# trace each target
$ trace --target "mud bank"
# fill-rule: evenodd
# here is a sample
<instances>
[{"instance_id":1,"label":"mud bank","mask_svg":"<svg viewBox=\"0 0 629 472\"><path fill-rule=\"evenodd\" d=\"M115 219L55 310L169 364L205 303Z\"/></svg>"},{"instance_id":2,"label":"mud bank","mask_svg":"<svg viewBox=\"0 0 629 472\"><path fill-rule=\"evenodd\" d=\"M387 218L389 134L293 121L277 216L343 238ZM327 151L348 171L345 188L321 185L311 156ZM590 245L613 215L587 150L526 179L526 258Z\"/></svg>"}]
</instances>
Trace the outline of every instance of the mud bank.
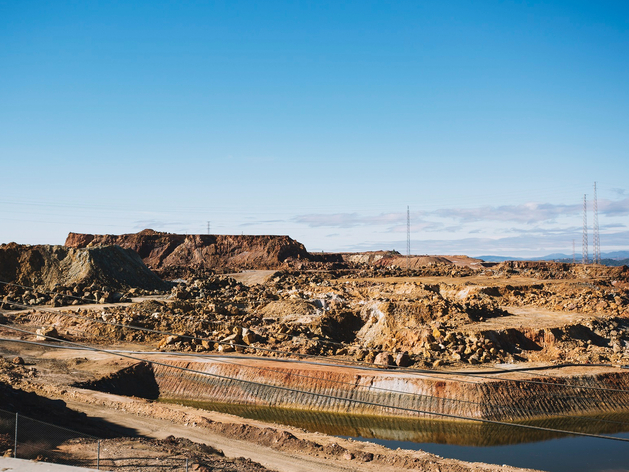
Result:
<instances>
[{"instance_id":1,"label":"mud bank","mask_svg":"<svg viewBox=\"0 0 629 472\"><path fill-rule=\"evenodd\" d=\"M596 368L594 373L587 375L559 374L549 377L547 371L540 375L497 380L439 372L427 374L411 372L272 361L259 359L212 356L202 360L189 361L178 358L167 359L164 364L128 368L113 375L81 386L114 393L125 387L125 394L143 396L144 391L132 392L128 386L155 384L159 392L158 398L245 405L266 406L333 413L345 413L357 415L412 417L431 419L447 419L468 418L504 421L522 421L571 414L598 414L629 410L629 373L617 370ZM136 380L141 374L143 382Z\"/></svg>"}]
</instances>

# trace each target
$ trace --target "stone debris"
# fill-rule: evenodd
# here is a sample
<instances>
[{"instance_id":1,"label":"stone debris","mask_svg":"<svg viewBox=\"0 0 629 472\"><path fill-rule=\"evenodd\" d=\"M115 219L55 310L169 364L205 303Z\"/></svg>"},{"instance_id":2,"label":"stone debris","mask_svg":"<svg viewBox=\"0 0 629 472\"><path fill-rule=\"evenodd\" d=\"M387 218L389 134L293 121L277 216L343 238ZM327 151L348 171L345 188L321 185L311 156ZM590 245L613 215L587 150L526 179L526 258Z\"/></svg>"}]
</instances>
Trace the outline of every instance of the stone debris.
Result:
<instances>
[{"instance_id":1,"label":"stone debris","mask_svg":"<svg viewBox=\"0 0 629 472\"><path fill-rule=\"evenodd\" d=\"M38 328L36 331L37 337L36 335L36 340L39 341L45 341L50 339L48 338L55 338L59 336L57 329L53 326L47 326L49 327Z\"/></svg>"},{"instance_id":2,"label":"stone debris","mask_svg":"<svg viewBox=\"0 0 629 472\"><path fill-rule=\"evenodd\" d=\"M416 256L408 268L402 267L400 255L392 250L353 254L308 254L299 243L286 237L234 237L169 235L148 230L134 235L111 236L69 235L68 244L75 247L0 245L0 262L5 261L2 277L25 285L2 285L0 308L52 306L57 307L89 303L114 304L99 310L83 310L82 316L122 325L131 325L174 335L133 330L120 326L57 319L53 322L43 313L26 315L19 322L38 323L40 340L45 336L84 339L105 343L119 341L152 343L159 350L197 352L241 352L271 356L293 354L342 357L387 368L413 366L432 367L459 364L507 363L536 360L625 363L628 354L629 268L518 261L487 265L459 255L453 258ZM546 328L509 326L510 310L525 307L579 314L580 319ZM217 271L238 267L282 267L262 283L247 285ZM119 243L135 249L163 274L184 274L183 278L164 283L125 248L100 245ZM150 300L125 306L116 305L140 296L166 294L167 300ZM504 328L483 328L483 323L500 319ZM191 264L195 253L213 264ZM55 324L59 332L47 335L41 327ZM122 270L123 276L112 277L112 270ZM432 277L430 284L419 277Z\"/></svg>"},{"instance_id":3,"label":"stone debris","mask_svg":"<svg viewBox=\"0 0 629 472\"><path fill-rule=\"evenodd\" d=\"M43 305L56 307L89 303L117 303L130 301L130 297L150 293L163 293L170 290L171 285L165 282L147 268L135 252L116 246L80 249L45 245L31 246L12 243L0 245L0 293L0 309L23 306L39 306Z\"/></svg>"},{"instance_id":4,"label":"stone debris","mask_svg":"<svg viewBox=\"0 0 629 472\"><path fill-rule=\"evenodd\" d=\"M627 363L629 351L629 295L626 287L627 270L620 268L599 269L600 279L523 283L495 286L469 283L466 277L429 284L407 278L351 277L344 271L309 272L279 271L265 283L247 286L229 276L214 274L177 283L171 290L168 299L161 301L150 300L128 306L108 307L99 312L85 310L81 316L100 318L112 323L126 324L178 334L168 336L95 323L75 334L96 342L131 341L152 343L162 351L209 352L240 352L269 356L288 354L335 356L388 368L414 366L433 367L461 364L515 363L530 360ZM580 313L585 317L580 321L550 328L526 328L482 329L482 322L487 320L509 320L509 308L530 306ZM47 316L40 314L43 325Z\"/></svg>"}]
</instances>

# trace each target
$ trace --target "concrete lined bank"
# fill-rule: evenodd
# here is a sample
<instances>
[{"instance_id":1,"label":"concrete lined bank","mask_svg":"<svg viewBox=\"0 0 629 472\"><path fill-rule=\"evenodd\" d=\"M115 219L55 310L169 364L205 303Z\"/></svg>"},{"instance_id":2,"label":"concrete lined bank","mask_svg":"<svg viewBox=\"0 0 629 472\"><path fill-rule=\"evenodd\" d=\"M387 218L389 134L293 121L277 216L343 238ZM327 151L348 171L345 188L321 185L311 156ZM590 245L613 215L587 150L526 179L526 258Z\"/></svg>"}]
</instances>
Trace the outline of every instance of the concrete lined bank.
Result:
<instances>
[{"instance_id":1,"label":"concrete lined bank","mask_svg":"<svg viewBox=\"0 0 629 472\"><path fill-rule=\"evenodd\" d=\"M264 406L353 414L422 417L436 419L454 416L495 420L523 420L553 416L603 413L629 410L629 373L615 369L592 368L596 372L586 375L571 375L566 371L549 378L548 371L535 377L521 374L518 380L498 380L440 373L426 374L291 362L264 359L215 357L191 361L166 356L158 360L170 365L135 366L119 372L114 376L84 386L114 393L168 399ZM134 393L135 385L142 386L141 392Z\"/></svg>"}]
</instances>

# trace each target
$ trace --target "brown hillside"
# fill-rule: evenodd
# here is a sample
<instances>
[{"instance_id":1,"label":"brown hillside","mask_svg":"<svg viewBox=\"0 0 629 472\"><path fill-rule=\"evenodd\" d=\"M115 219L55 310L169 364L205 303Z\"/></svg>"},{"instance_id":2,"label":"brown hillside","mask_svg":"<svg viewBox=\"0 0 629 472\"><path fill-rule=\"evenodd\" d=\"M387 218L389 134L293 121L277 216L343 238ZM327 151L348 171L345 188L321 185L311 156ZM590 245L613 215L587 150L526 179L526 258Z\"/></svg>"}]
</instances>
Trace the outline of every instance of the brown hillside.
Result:
<instances>
[{"instance_id":1,"label":"brown hillside","mask_svg":"<svg viewBox=\"0 0 629 472\"><path fill-rule=\"evenodd\" d=\"M199 269L227 269L231 270L250 269L278 269L295 260L309 260L310 256L303 245L287 236L215 235L184 235L144 230L138 233L118 235L95 235L70 233L65 241L65 246L79 248L99 246L116 245L136 251L148 267L163 273L172 273L174 269L182 268Z\"/></svg>"}]
</instances>

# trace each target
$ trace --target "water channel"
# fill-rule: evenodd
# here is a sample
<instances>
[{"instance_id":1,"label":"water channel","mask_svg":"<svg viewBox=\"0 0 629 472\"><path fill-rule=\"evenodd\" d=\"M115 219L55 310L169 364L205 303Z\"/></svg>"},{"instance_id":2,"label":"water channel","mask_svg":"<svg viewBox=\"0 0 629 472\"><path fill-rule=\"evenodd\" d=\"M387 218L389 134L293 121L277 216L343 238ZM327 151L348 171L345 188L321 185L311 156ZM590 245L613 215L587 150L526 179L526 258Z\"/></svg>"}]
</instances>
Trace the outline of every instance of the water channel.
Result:
<instances>
[{"instance_id":1,"label":"water channel","mask_svg":"<svg viewBox=\"0 0 629 472\"><path fill-rule=\"evenodd\" d=\"M387 417L341 414L260 406L226 404L177 400L173 402L267 422L294 426L310 431L376 443L393 449L397 448L428 451L443 457L459 459L472 462L483 462L544 470L552 472L629 472L629 442L589 437L576 436L553 432L527 429L512 426L470 422L462 422L409 418ZM555 429L577 431L629 439L629 412L606 415L552 418L521 423Z\"/></svg>"}]
</instances>

